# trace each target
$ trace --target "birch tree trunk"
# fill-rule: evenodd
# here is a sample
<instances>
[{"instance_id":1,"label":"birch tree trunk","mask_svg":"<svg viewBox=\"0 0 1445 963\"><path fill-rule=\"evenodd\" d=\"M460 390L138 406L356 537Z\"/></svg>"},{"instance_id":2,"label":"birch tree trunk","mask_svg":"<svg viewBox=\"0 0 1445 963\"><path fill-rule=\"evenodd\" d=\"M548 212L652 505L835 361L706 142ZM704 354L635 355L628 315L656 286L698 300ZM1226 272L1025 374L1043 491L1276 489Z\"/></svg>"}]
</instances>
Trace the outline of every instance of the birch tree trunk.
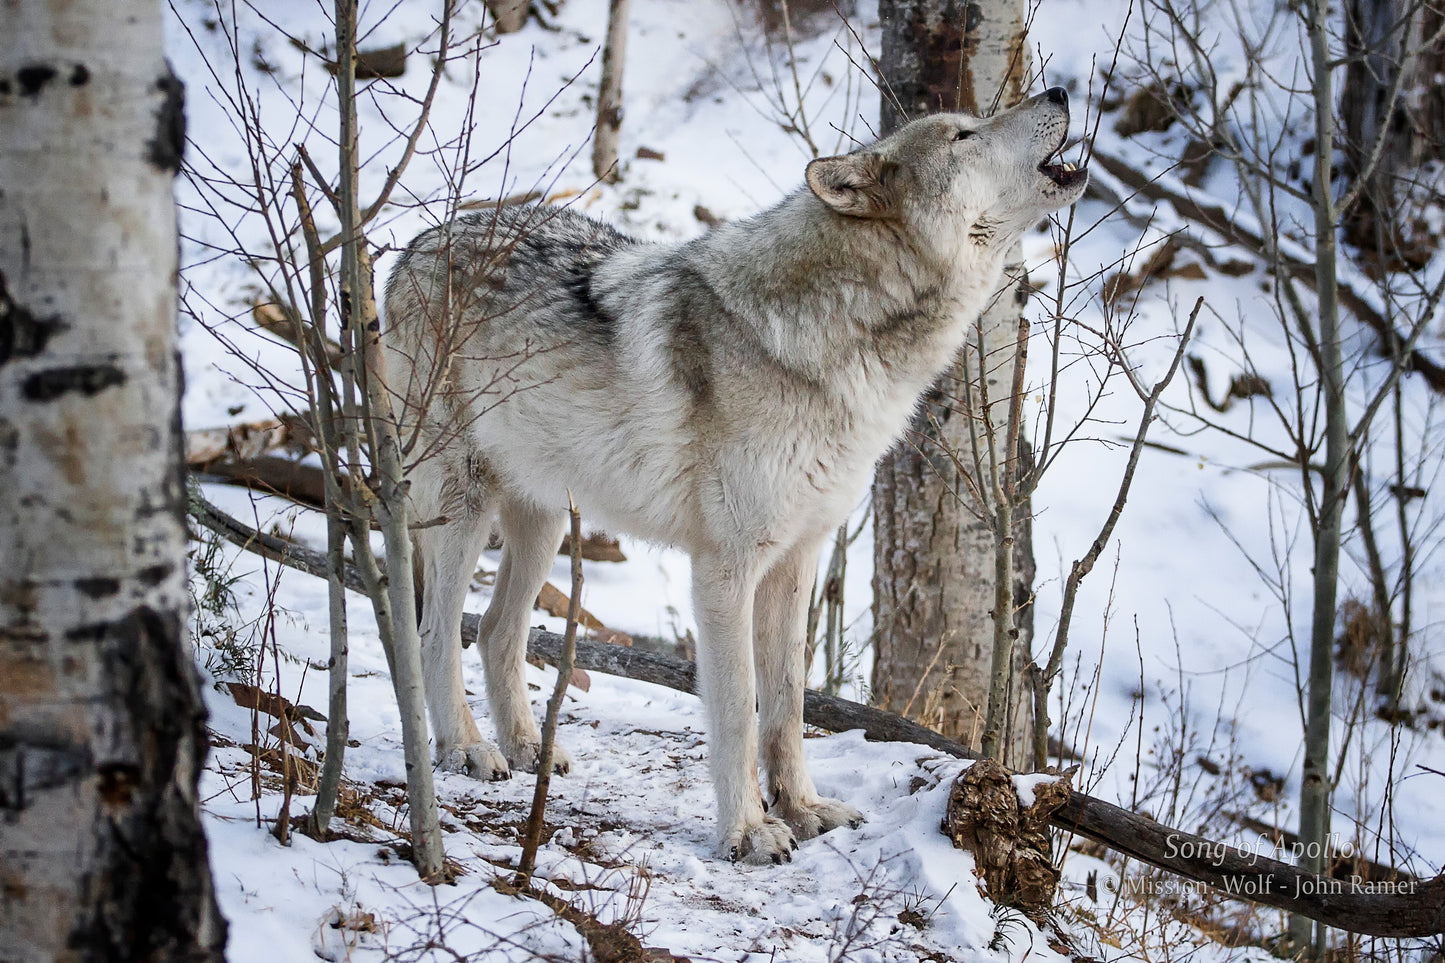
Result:
<instances>
[{"instance_id":1,"label":"birch tree trunk","mask_svg":"<svg viewBox=\"0 0 1445 963\"><path fill-rule=\"evenodd\" d=\"M598 106L592 157L594 176L600 181L615 182L619 179L618 146L622 116L622 83L626 58L626 47L630 10L630 0L610 0L608 28L602 54L601 76L598 95Z\"/></svg>"},{"instance_id":2,"label":"birch tree trunk","mask_svg":"<svg viewBox=\"0 0 1445 963\"><path fill-rule=\"evenodd\" d=\"M153 0L6 3L0 39L0 561L0 951L0 959L32 961L93 959L220 960L226 932L214 899L197 804L197 781L205 751L204 710L186 636L184 487L176 357L177 241L172 186L183 144L182 88L161 55L161 5Z\"/></svg>"},{"instance_id":3,"label":"birch tree trunk","mask_svg":"<svg viewBox=\"0 0 1445 963\"><path fill-rule=\"evenodd\" d=\"M875 533L873 697L877 704L912 717L975 749L980 746L988 697L993 638L995 538L968 500L968 489L948 451L970 451L969 421L979 415L980 393L967 374L984 372L1000 452L1010 393L1018 322L1025 299L1020 251L1010 257L1004 287L983 318L983 363L972 346L929 396L924 410L904 441L881 460L873 488ZM942 0L880 0L883 87L882 127L885 134L918 114L958 109L986 115L1020 101L1027 85L1029 58L1025 37L1026 4L1018 0L992 0L979 4ZM1018 630L1004 761L1027 766L1032 708L1021 696L1031 636L1032 556L1027 506L1018 510L1014 534L1015 606Z\"/></svg>"}]
</instances>

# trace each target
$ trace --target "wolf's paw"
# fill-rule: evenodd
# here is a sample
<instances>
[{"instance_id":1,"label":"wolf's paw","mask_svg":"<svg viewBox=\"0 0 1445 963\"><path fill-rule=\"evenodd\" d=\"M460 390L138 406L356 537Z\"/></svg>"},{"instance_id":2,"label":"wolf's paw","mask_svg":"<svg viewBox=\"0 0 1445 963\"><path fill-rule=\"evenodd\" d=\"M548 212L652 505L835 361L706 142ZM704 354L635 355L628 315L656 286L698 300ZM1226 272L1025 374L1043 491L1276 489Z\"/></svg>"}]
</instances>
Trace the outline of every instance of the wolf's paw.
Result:
<instances>
[{"instance_id":1,"label":"wolf's paw","mask_svg":"<svg viewBox=\"0 0 1445 963\"><path fill-rule=\"evenodd\" d=\"M775 865L791 861L792 853L798 846L792 829L783 821L771 815L765 815L761 824L737 827L723 837L720 848L723 854L730 860L758 865Z\"/></svg>"},{"instance_id":2,"label":"wolf's paw","mask_svg":"<svg viewBox=\"0 0 1445 963\"><path fill-rule=\"evenodd\" d=\"M794 804L783 798L774 803L771 812L789 825L799 839L810 839L841 826L857 828L865 822L865 817L856 809L838 800L825 797L818 797L811 804Z\"/></svg>"},{"instance_id":3,"label":"wolf's paw","mask_svg":"<svg viewBox=\"0 0 1445 963\"><path fill-rule=\"evenodd\" d=\"M538 771L541 752L541 742L529 740L520 743L506 751L506 757L512 768L534 773ZM569 752L560 744L554 742L552 753L552 769L555 774L564 775L570 772L572 762Z\"/></svg>"},{"instance_id":4,"label":"wolf's paw","mask_svg":"<svg viewBox=\"0 0 1445 963\"><path fill-rule=\"evenodd\" d=\"M498 749L489 742L483 741L457 746L438 753L437 767L445 771L459 773L483 780L497 781L509 779L511 774L507 759Z\"/></svg>"}]
</instances>

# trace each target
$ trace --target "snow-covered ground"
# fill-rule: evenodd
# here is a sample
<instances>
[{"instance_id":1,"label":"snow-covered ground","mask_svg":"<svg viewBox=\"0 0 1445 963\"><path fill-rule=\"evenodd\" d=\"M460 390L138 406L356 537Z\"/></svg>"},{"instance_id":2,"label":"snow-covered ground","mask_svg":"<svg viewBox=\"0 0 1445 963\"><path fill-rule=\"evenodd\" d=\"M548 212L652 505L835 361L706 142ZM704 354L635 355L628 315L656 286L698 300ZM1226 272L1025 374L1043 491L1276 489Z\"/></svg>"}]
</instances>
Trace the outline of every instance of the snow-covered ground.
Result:
<instances>
[{"instance_id":1,"label":"snow-covered ground","mask_svg":"<svg viewBox=\"0 0 1445 963\"><path fill-rule=\"evenodd\" d=\"M538 873L549 891L578 902L605 923L631 914L642 942L691 958L741 959L748 953L798 960L825 960L851 946L855 958L912 959L938 953L954 958L983 951L995 932L990 906L973 884L971 857L954 850L938 829L958 761L912 745L867 743L857 732L807 740L808 754L820 791L846 800L872 817L861 829L838 831L801 846L790 864L762 869L717 860L701 715L696 698L646 683L593 675L590 691L569 690L558 733L576 760L570 775L553 780L546 823L556 831L538 855ZM360 949L397 951L437 934L460 954L490 949L522 959L553 953L579 959L577 932L538 903L496 893L491 883L513 876L534 782L527 774L496 784L438 772L447 855L465 869L455 885L430 889L388 847L396 837L377 827L373 841L320 844L298 834L285 850L255 820L248 753L233 745L216 749L201 785L222 908L234 928L229 958L236 961L304 958L306 944L333 946L352 936ZM405 827L392 813L403 798L399 719L365 599L352 598L351 737L359 743L347 756L347 777L378 800L373 805L383 820ZM324 583L286 574L274 599L276 639L288 657L316 664L327 659ZM251 711L212 691L213 727L236 743L250 743ZM325 707L325 674L283 665L293 684L282 693L300 704ZM337 930L328 923L338 911L348 920L370 912L378 922L376 933ZM529 667L529 681L550 693L554 674ZM468 659L467 688L483 692L480 666ZM899 921L910 908L928 922L921 928ZM275 787L261 802L264 817L275 815ZM244 494L213 492L238 508L246 508Z\"/></svg>"},{"instance_id":2,"label":"snow-covered ground","mask_svg":"<svg viewBox=\"0 0 1445 963\"><path fill-rule=\"evenodd\" d=\"M957 763L915 746L867 743L853 733L807 741L819 788L865 811L869 823L804 844L789 866L755 870L714 859L701 715L696 698L639 682L592 675L590 691L571 690L559 730L577 765L554 782L539 872L552 891L604 920L631 919L644 944L696 959L1052 959L1048 938L979 896L971 862L937 831ZM1301 727L1288 625L1307 635L1309 554L1294 477L1247 446L1174 411L1160 420L1141 463L1126 513L1078 604L1056 718L1086 761L1075 783L1193 830L1223 802L1290 826L1301 758ZM466 154L465 197L497 197L539 189L651 239L683 239L703 232L698 206L721 218L745 217L799 185L810 150L777 105L794 103L794 83L744 5L725 0L633 0L618 185L594 185L587 156L607 4L573 0L514 36L477 35L481 3L459 7L459 46L480 51L449 66L420 153L371 239L392 249L441 216ZM396 851L402 771L399 722L366 602L352 598L350 792L376 819L352 840L321 845L299 835L284 849L267 832L281 800L274 775L252 799L252 718L212 676L208 696L218 743L201 784L216 879L235 960L328 959L581 958L584 939L544 905L494 888L516 856L533 777L489 784L438 773L448 856L464 870L454 886L426 888ZM252 169L240 117L254 112L264 133L260 149L287 162L303 140L323 170L334 170L329 76L315 51L329 51L328 4L173 0L169 53L187 85L193 178L181 185L187 428L252 420L296 405L294 352L251 330L250 310L264 286L238 253L268 250L266 224L245 208ZM1063 579L1107 515L1141 403L1117 377L1034 496L1038 649L1050 642ZM1208 360L1216 398L1238 365L1233 330L1246 317L1251 361L1280 390L1289 384L1289 360L1263 270L1173 279L1143 289L1124 337L1145 381L1161 373L1194 298L1208 298L1193 351ZM1370 720L1352 733L1334 825L1351 842L1358 822L1377 831L1392 764L1395 856L1430 876L1445 862L1445 796L1441 791L1445 757L1440 731L1393 729ZM1176 223L1173 213L1136 200L1130 210L1155 219L1147 234L1094 199L1076 209L1057 416L1067 431L1098 392L1101 275L1138 263ZM241 638L275 640L262 682L296 702L325 710L326 586L225 547L217 564L235 577ZM851 30L830 25L796 47L810 131L825 154L869 138L878 94L854 67L877 53L877 17L861 2ZM686 558L624 539L628 563L587 563L584 605L614 629L671 639L692 631ZM1101 80L1121 29L1138 30L1119 0L1048 0L1031 26L1049 80L1073 89L1076 136L1094 130ZM1081 949L1106 958L1139 953L1123 933L1181 948L1195 933L1133 921L1090 928L1078 916L1109 918L1108 866L1092 856L1069 854L1065 897ZM415 110L380 81L362 104L363 196L379 188ZM1418 558L1416 699L1441 686L1441 558ZM418 43L432 33L437 4L428 0L363 3L364 47ZM1037 285L1030 381L1041 386L1048 370L1057 226L1025 241ZM209 485L205 494L242 517L316 540L320 527L305 511ZM1179 145L1177 131L1121 140L1107 117L1097 130L1100 146L1147 169ZM848 619L854 641L868 637L869 531L849 554ZM1218 421L1274 440L1262 402L1244 402ZM1430 397L1408 384L1413 433L1430 437ZM486 715L479 661L470 650L463 662L479 719ZM429 57L415 54L400 88L419 98ZM1253 797L1247 773L1286 779L1274 800ZM1218 170L1203 185L1232 206L1239 192ZM1186 409L1190 390L1182 373L1165 398ZM539 707L552 672L528 669ZM1345 584L1358 595L1364 582L1358 562L1346 563ZM1263 954L1208 945L1206 959ZM219 666L212 642L202 639L199 661ZM467 608L482 610L490 589L479 584ZM1096 870L1102 892L1090 898L1084 880ZM568 587L565 559L553 582Z\"/></svg>"}]
</instances>

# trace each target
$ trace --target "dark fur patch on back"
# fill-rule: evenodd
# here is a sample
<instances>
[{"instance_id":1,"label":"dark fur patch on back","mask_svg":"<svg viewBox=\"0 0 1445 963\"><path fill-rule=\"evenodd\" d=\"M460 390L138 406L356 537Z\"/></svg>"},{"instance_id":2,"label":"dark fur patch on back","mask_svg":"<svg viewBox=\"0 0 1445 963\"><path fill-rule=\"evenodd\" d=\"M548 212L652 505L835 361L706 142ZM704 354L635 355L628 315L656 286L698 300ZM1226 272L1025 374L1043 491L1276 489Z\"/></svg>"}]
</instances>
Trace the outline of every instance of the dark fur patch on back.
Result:
<instances>
[{"instance_id":1,"label":"dark fur patch on back","mask_svg":"<svg viewBox=\"0 0 1445 963\"><path fill-rule=\"evenodd\" d=\"M578 267L571 270L566 281L566 288L571 297L576 301L583 316L596 322L589 327L596 327L606 332L610 338L615 336L616 317L611 311L595 299L592 289L592 272L585 268Z\"/></svg>"},{"instance_id":2,"label":"dark fur patch on back","mask_svg":"<svg viewBox=\"0 0 1445 963\"><path fill-rule=\"evenodd\" d=\"M526 264L539 286L553 287L565 304L550 317L581 329L582 333L602 343L611 343L616 337L616 315L595 296L592 277L600 264L611 255L635 242L606 225L567 211L550 212L534 230L524 232L517 243L515 259Z\"/></svg>"},{"instance_id":3,"label":"dark fur patch on back","mask_svg":"<svg viewBox=\"0 0 1445 963\"><path fill-rule=\"evenodd\" d=\"M696 402L702 404L710 403L712 396L712 383L709 370L709 348L695 316L690 314L684 314L669 333L669 346L672 365Z\"/></svg>"},{"instance_id":4,"label":"dark fur patch on back","mask_svg":"<svg viewBox=\"0 0 1445 963\"><path fill-rule=\"evenodd\" d=\"M702 277L690 267L680 265L675 268L677 306L676 319L668 332L668 342L671 365L697 405L704 406L711 404L713 394L711 367L711 349L704 335L700 319L706 314L717 316L727 311Z\"/></svg>"}]
</instances>

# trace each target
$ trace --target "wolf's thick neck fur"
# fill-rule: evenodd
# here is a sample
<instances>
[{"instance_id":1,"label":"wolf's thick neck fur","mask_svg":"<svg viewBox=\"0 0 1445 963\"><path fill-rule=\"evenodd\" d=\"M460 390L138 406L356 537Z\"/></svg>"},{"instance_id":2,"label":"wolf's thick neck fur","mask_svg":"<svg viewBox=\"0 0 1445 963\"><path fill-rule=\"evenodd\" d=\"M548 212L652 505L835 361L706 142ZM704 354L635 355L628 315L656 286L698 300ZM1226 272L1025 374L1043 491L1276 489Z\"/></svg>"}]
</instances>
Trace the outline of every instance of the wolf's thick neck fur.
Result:
<instances>
[{"instance_id":1,"label":"wolf's thick neck fur","mask_svg":"<svg viewBox=\"0 0 1445 963\"><path fill-rule=\"evenodd\" d=\"M736 321L749 327L777 362L822 385L837 384L836 371L861 365L868 379L886 378L919 394L949 363L971 324L998 283L1010 238L1000 238L986 247L969 243L940 257L937 250L919 244L893 220L852 218L834 212L804 189L767 211L746 220L728 224L680 248L677 255L695 265Z\"/></svg>"}]
</instances>

